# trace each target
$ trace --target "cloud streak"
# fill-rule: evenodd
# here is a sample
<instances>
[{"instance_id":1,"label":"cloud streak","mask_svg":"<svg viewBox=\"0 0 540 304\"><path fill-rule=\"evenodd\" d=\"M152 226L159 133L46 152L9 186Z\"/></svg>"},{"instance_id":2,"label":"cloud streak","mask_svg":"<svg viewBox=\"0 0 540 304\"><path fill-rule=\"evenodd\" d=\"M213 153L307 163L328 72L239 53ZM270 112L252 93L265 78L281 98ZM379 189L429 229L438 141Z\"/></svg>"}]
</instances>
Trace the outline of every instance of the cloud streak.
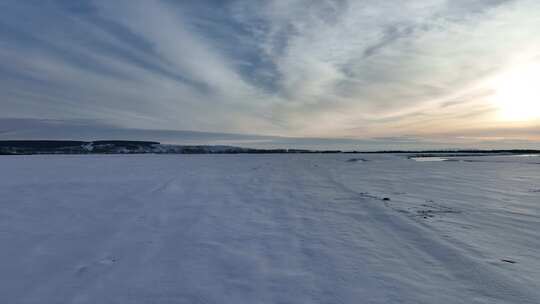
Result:
<instances>
[{"instance_id":1,"label":"cloud streak","mask_svg":"<svg viewBox=\"0 0 540 304\"><path fill-rule=\"evenodd\" d=\"M0 3L0 94L1 118L68 119L98 120L127 128L212 131L271 135L361 138L448 134L453 130L466 133L481 129L505 129L509 126L498 126L490 99L494 89L488 86L489 80L515 65L540 61L540 37L536 34L540 24L540 2L531 0L494 0L458 1L435 0L397 1L322 1L290 0L254 1L250 0L185 2L161 0L23 1L7 0ZM535 128L539 122L530 122L525 128Z\"/></svg>"}]
</instances>

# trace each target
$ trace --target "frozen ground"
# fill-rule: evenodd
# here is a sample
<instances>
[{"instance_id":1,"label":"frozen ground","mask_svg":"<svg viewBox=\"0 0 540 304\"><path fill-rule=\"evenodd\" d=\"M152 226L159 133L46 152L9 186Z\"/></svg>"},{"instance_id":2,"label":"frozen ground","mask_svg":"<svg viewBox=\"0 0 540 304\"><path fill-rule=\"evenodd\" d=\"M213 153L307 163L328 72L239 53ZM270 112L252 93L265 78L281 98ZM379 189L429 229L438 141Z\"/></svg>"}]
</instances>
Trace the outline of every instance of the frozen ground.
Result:
<instances>
[{"instance_id":1,"label":"frozen ground","mask_svg":"<svg viewBox=\"0 0 540 304\"><path fill-rule=\"evenodd\" d=\"M113 155L105 156L0 156L0 303L416 303L540 303L540 157L472 157L436 162L418 162L399 155Z\"/></svg>"}]
</instances>

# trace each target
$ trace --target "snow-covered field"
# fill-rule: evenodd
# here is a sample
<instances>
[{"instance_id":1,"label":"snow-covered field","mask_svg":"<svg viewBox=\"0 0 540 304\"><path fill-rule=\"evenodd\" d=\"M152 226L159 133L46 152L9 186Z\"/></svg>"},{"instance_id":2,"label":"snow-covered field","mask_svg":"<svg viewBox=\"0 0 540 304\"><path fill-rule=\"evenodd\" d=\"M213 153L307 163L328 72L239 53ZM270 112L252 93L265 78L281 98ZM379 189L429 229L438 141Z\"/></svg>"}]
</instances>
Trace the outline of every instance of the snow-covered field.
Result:
<instances>
[{"instance_id":1,"label":"snow-covered field","mask_svg":"<svg viewBox=\"0 0 540 304\"><path fill-rule=\"evenodd\" d=\"M470 157L434 162L408 159L402 155L186 155L0 156L0 303L361 303L540 303L540 157Z\"/></svg>"}]
</instances>

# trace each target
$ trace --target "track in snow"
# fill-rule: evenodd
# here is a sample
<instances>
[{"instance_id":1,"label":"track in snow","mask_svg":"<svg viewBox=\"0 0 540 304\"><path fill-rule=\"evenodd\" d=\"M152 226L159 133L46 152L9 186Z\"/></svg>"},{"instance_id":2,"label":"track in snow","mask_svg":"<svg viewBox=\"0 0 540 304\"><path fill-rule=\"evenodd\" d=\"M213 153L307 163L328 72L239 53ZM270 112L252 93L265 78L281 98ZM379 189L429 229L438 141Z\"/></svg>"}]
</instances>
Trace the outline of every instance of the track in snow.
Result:
<instances>
[{"instance_id":1,"label":"track in snow","mask_svg":"<svg viewBox=\"0 0 540 304\"><path fill-rule=\"evenodd\" d=\"M7 303L436 303L540 303L540 291L532 282L536 271L521 278L488 258L490 252L450 231L403 212L397 212L394 206L379 199L343 178L362 174L362 166L348 164L342 156L293 155L145 156L48 156L0 158L2 167L0 193L0 241L5 249L0 252L0 302ZM393 168L386 168L381 174L392 172Z\"/></svg>"}]
</instances>

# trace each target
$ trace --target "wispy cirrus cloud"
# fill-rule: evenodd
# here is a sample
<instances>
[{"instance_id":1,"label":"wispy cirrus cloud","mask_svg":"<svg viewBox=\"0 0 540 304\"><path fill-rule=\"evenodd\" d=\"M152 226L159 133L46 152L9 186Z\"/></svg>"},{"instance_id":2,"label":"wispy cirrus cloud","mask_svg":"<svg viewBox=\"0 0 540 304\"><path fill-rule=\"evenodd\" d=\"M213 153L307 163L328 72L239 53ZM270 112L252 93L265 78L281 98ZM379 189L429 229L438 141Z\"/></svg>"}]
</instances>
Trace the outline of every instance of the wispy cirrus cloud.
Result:
<instances>
[{"instance_id":1,"label":"wispy cirrus cloud","mask_svg":"<svg viewBox=\"0 0 540 304\"><path fill-rule=\"evenodd\" d=\"M128 128L215 131L296 136L341 137L357 138L447 134L451 130L464 131L497 127L489 97L494 93L486 81L516 64L539 61L540 41L537 31L540 26L540 2L531 0L487 0L465 1L428 0L406 1L321 1L291 0L253 1L249 0L184 2L161 0L23 1L5 0L0 5L0 104L3 118L97 119Z\"/></svg>"}]
</instances>

